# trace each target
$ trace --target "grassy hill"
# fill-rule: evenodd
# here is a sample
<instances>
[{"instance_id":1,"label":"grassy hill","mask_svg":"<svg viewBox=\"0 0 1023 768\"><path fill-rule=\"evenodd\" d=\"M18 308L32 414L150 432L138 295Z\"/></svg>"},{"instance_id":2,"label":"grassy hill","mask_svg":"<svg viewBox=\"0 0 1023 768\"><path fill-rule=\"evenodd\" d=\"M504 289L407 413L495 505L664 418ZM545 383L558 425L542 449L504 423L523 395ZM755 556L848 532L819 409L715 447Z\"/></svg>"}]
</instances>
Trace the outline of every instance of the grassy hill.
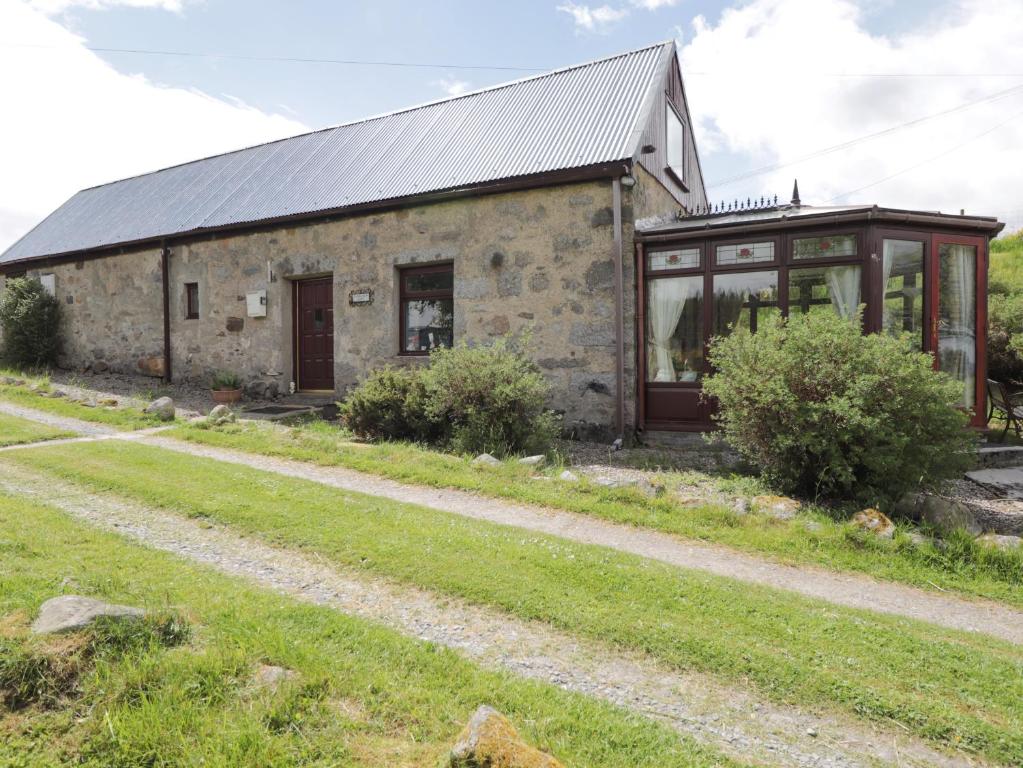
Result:
<instances>
[{"instance_id":1,"label":"grassy hill","mask_svg":"<svg viewBox=\"0 0 1023 768\"><path fill-rule=\"evenodd\" d=\"M1001 237L991 242L990 254L989 293L1005 294L1023 292L1023 229L1015 233Z\"/></svg>"}]
</instances>

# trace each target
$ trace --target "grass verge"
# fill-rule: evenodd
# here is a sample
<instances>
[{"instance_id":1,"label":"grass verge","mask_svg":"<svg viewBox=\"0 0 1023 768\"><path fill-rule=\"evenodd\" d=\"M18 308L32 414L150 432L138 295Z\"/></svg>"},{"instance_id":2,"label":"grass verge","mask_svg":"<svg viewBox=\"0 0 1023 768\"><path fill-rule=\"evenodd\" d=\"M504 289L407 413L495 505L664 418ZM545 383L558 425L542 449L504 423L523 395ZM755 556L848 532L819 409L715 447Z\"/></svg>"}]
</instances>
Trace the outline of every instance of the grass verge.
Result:
<instances>
[{"instance_id":1,"label":"grass verge","mask_svg":"<svg viewBox=\"0 0 1023 768\"><path fill-rule=\"evenodd\" d=\"M0 493L0 687L18 680L40 684L20 689L30 695L0 704L0 764L14 766L121 766L160 765L215 767L437 765L476 705L485 701L507 713L528 740L553 752L571 766L613 767L735 765L729 760L647 720L554 687L480 669L454 653L323 608L303 605L75 522L54 510ZM39 605L70 582L72 591L165 612L170 608L187 622L188 633L176 632L171 643L165 633L112 625L82 634L43 639L29 637L24 628ZM299 674L276 690L254 686L252 673L261 663L279 664Z\"/></svg>"},{"instance_id":2,"label":"grass verge","mask_svg":"<svg viewBox=\"0 0 1023 768\"><path fill-rule=\"evenodd\" d=\"M465 458L405 443L354 443L329 424L317 422L292 429L256 424L237 424L211 429L198 424L182 425L164 434L183 440L324 465L342 466L404 482L476 492L486 496L556 508L720 544L771 557L782 562L812 564L838 571L857 571L883 579L910 584L929 590L953 591L988 598L1023 607L1023 551L1002 551L976 543L967 537L954 537L954 545L940 547L932 543L917 544L901 530L891 542L864 533L813 508L790 522L756 514L740 515L721 505L687 505L670 495L653 499L632 488L609 488L590 482L565 482L557 479L557 469L547 472L547 481L537 480L530 469L509 461L498 467L477 467ZM738 476L719 481L725 491L755 493L754 480ZM698 480L695 473L671 473L664 476L667 485Z\"/></svg>"},{"instance_id":3,"label":"grass verge","mask_svg":"<svg viewBox=\"0 0 1023 768\"><path fill-rule=\"evenodd\" d=\"M0 447L50 440L74 436L73 433L67 432L28 420L0 413Z\"/></svg>"},{"instance_id":4,"label":"grass verge","mask_svg":"<svg viewBox=\"0 0 1023 768\"><path fill-rule=\"evenodd\" d=\"M1007 763L1023 762L1023 650L1007 643L898 618L841 608L782 592L671 567L629 555L322 486L315 483L143 446L107 443L37 448L0 457L92 488L227 525L278 544L311 550L334 562L504 610L523 618L547 622L564 630L647 653L675 667L700 669L739 683L751 683L764 695L781 702L833 706L878 722L893 722L940 745L970 750Z\"/></svg>"}]
</instances>

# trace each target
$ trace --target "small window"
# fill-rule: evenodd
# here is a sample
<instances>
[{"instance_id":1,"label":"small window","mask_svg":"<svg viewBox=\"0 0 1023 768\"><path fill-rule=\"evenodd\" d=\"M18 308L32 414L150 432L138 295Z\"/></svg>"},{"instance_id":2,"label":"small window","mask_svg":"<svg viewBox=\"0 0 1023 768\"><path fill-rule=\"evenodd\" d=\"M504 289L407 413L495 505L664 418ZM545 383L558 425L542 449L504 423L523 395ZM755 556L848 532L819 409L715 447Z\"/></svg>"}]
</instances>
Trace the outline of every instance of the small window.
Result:
<instances>
[{"instance_id":1,"label":"small window","mask_svg":"<svg viewBox=\"0 0 1023 768\"><path fill-rule=\"evenodd\" d=\"M720 266L730 266L756 263L773 262L775 258L775 248L773 240L764 242L745 243L722 245L716 247L716 264Z\"/></svg>"},{"instance_id":2,"label":"small window","mask_svg":"<svg viewBox=\"0 0 1023 768\"><path fill-rule=\"evenodd\" d=\"M798 260L825 258L851 258L857 255L856 235L831 235L826 236L807 238L794 238L793 243L793 259Z\"/></svg>"},{"instance_id":3,"label":"small window","mask_svg":"<svg viewBox=\"0 0 1023 768\"><path fill-rule=\"evenodd\" d=\"M669 102L666 106L666 126L667 164L669 169L679 182L685 184L685 138L683 121L676 110Z\"/></svg>"},{"instance_id":4,"label":"small window","mask_svg":"<svg viewBox=\"0 0 1023 768\"><path fill-rule=\"evenodd\" d=\"M700 248L678 248L665 250L650 250L647 255L647 272L653 272L679 270L698 268L701 262Z\"/></svg>"},{"instance_id":5,"label":"small window","mask_svg":"<svg viewBox=\"0 0 1023 768\"><path fill-rule=\"evenodd\" d=\"M185 283L186 314L186 319L199 319L199 296L198 283Z\"/></svg>"},{"instance_id":6,"label":"small window","mask_svg":"<svg viewBox=\"0 0 1023 768\"><path fill-rule=\"evenodd\" d=\"M449 264L434 266L402 269L400 273L401 337L401 350L403 354L427 354L433 349L440 347L451 347L453 342L453 266Z\"/></svg>"},{"instance_id":7,"label":"small window","mask_svg":"<svg viewBox=\"0 0 1023 768\"><path fill-rule=\"evenodd\" d=\"M52 273L48 273L39 275L39 280L43 288L51 296L56 296L55 283L55 275Z\"/></svg>"}]
</instances>

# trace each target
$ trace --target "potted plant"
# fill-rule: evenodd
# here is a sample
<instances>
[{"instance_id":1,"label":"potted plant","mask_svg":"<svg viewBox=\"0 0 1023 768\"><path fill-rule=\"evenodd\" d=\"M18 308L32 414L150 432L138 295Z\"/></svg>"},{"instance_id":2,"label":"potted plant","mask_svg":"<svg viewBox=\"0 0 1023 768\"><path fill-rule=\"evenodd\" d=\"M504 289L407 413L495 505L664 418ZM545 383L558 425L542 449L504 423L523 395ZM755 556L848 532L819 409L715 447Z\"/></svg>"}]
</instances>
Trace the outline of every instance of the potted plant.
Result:
<instances>
[{"instance_id":1,"label":"potted plant","mask_svg":"<svg viewBox=\"0 0 1023 768\"><path fill-rule=\"evenodd\" d=\"M212 382L212 396L215 403L222 404L230 404L238 402L241 398L242 392L240 379L237 374L226 371L219 371L214 374Z\"/></svg>"}]
</instances>

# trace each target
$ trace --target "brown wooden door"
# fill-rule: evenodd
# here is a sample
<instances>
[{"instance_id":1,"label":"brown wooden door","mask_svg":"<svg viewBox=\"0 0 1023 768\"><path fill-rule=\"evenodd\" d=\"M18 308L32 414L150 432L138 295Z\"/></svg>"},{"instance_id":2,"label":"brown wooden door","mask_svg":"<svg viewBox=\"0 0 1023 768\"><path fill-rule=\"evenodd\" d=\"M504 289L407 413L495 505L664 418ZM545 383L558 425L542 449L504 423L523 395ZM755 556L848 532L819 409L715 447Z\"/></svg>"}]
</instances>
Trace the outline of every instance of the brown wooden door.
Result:
<instances>
[{"instance_id":1,"label":"brown wooden door","mask_svg":"<svg viewBox=\"0 0 1023 768\"><path fill-rule=\"evenodd\" d=\"M333 303L332 278L326 277L295 282L296 328L296 353L297 387L301 390L334 390L333 338Z\"/></svg>"}]
</instances>

